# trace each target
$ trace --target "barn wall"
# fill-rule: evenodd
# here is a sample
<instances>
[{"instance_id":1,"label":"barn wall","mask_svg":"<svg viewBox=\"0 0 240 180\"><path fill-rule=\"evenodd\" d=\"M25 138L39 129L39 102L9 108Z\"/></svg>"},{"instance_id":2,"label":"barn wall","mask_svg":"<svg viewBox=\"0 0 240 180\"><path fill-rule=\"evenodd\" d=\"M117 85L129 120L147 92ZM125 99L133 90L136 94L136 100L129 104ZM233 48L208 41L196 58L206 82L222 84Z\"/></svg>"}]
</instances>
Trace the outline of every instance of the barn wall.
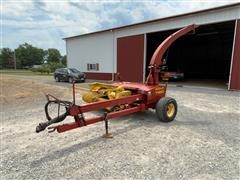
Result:
<instances>
[{"instance_id":1,"label":"barn wall","mask_svg":"<svg viewBox=\"0 0 240 180\"><path fill-rule=\"evenodd\" d=\"M113 31L114 33L114 51L117 52L117 38L122 37L136 35L149 33L154 32L164 31L174 29L180 28L191 24L197 24L199 25L208 24L227 21L236 19L240 17L240 6L235 6L228 8L211 11L180 17L175 17L177 18L163 20L150 23L137 25L128 27L121 29L117 29ZM114 62L117 62L117 53L114 53ZM114 63L114 72L116 72L116 63Z\"/></svg>"},{"instance_id":2,"label":"barn wall","mask_svg":"<svg viewBox=\"0 0 240 180\"><path fill-rule=\"evenodd\" d=\"M143 34L152 32L156 32L174 29L183 27L193 23L197 25L214 23L232 20L240 17L240 5L231 7L193 14L185 16L153 22L149 23L126 27L126 28L115 29L108 31L82 36L66 39L66 47L68 62L68 67L75 67L79 69L84 72L87 72L93 78L96 76L100 77L98 73L106 73L102 77L108 76L108 80L111 74L113 79L113 73L116 73L117 69L117 38L123 37ZM87 63L99 63L99 71L87 71Z\"/></svg>"},{"instance_id":3,"label":"barn wall","mask_svg":"<svg viewBox=\"0 0 240 180\"><path fill-rule=\"evenodd\" d=\"M66 42L66 47L68 62L68 67L74 67L78 69L83 72L88 72L89 74L108 73L112 74L113 72L113 65L114 61L113 60L114 55L113 49L114 51L113 40L113 33L111 32L107 32L103 33L97 34L91 36L81 37L76 38L72 39L68 39ZM99 65L99 69L98 71L88 70L87 64L95 64L98 63Z\"/></svg>"}]
</instances>

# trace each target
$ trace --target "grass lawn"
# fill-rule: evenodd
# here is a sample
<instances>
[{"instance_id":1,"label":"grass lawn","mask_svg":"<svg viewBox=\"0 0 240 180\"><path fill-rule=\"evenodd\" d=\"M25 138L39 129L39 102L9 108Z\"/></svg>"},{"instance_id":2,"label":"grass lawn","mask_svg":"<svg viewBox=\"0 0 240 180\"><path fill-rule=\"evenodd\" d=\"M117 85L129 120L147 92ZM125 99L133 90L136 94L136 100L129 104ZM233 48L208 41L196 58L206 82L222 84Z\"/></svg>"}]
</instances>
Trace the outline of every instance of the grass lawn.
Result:
<instances>
[{"instance_id":1,"label":"grass lawn","mask_svg":"<svg viewBox=\"0 0 240 180\"><path fill-rule=\"evenodd\" d=\"M9 69L5 69L7 70L0 70L1 75L2 74L15 75L30 76L52 76L53 74L54 73L46 74L48 73L33 72L30 70L22 70L16 69L18 70Z\"/></svg>"}]
</instances>

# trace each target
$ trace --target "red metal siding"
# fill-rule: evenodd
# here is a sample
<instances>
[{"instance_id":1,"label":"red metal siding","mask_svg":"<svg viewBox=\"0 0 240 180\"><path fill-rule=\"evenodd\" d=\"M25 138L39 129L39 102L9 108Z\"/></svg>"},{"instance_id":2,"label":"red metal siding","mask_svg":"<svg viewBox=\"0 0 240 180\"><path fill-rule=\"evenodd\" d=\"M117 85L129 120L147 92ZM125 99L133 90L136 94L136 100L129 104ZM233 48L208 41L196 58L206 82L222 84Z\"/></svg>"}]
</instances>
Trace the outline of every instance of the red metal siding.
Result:
<instances>
[{"instance_id":1,"label":"red metal siding","mask_svg":"<svg viewBox=\"0 0 240 180\"><path fill-rule=\"evenodd\" d=\"M121 79L124 81L137 82L142 82L143 80L143 72L144 52L144 35L134 35L136 36L131 36L119 38L117 40L117 70L120 74Z\"/></svg>"},{"instance_id":2,"label":"red metal siding","mask_svg":"<svg viewBox=\"0 0 240 180\"><path fill-rule=\"evenodd\" d=\"M89 72L85 72L86 76L87 79L102 80L112 80L112 73L101 73Z\"/></svg>"},{"instance_id":3,"label":"red metal siding","mask_svg":"<svg viewBox=\"0 0 240 180\"><path fill-rule=\"evenodd\" d=\"M240 19L238 19L236 25L235 39L234 46L232 61L231 76L230 85L230 89L235 90L240 90Z\"/></svg>"}]
</instances>

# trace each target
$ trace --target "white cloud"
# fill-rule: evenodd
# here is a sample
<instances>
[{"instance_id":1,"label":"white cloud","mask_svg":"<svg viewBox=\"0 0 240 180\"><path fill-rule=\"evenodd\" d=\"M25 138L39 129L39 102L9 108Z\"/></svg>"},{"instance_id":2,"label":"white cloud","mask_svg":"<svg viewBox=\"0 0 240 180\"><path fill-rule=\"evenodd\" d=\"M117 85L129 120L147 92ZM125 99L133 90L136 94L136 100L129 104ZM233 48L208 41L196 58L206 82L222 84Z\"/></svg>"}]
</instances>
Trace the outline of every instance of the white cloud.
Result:
<instances>
[{"instance_id":1,"label":"white cloud","mask_svg":"<svg viewBox=\"0 0 240 180\"><path fill-rule=\"evenodd\" d=\"M211 1L207 0L181 1L172 1L168 0L162 1L138 1L134 2L130 1L121 1L117 2L101 1L90 2L67 0L60 1L48 0L39 1L29 0L21 1L5 1L1 4L3 19L2 23L3 29L3 41L3 45L11 48L15 48L20 44L26 42L32 43L34 45L43 48L54 47L60 49L62 53L65 53L65 44L62 38L64 37L86 33L99 30L142 21L174 15L222 5L240 1L240 0L225 0Z\"/></svg>"},{"instance_id":2,"label":"white cloud","mask_svg":"<svg viewBox=\"0 0 240 180\"><path fill-rule=\"evenodd\" d=\"M34 8L33 3L32 1L24 2L24 1L20 3L15 1L3 1L1 4L3 12L3 15L8 17L11 18L18 18L28 16L29 11L32 11Z\"/></svg>"}]
</instances>

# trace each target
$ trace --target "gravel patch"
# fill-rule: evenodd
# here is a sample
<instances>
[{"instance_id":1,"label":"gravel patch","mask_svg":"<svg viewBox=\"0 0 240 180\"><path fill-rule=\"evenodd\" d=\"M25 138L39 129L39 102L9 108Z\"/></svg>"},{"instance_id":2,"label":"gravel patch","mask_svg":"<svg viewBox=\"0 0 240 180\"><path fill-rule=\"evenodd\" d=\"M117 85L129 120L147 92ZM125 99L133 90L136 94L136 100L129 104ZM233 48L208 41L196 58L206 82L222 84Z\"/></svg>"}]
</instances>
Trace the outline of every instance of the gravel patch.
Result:
<instances>
[{"instance_id":1,"label":"gravel patch","mask_svg":"<svg viewBox=\"0 0 240 180\"><path fill-rule=\"evenodd\" d=\"M187 87L178 87L170 86L167 92L168 96L176 98L178 105L178 113L175 121L168 123L163 123L158 121L153 110L122 117L114 119L109 122L110 130L114 137L110 139L101 138L104 132L104 123L102 122L60 134L43 132L38 134L35 133L35 128L38 123L45 120L45 117L43 109L44 101L41 97L35 105L31 100L24 102L27 108L19 107L13 104L12 108L1 110L1 129L0 133L1 137L1 149L0 169L1 179L240 179L239 165L240 159L239 150L240 138L239 134L240 110L240 93L222 90L212 89L202 89ZM71 98L71 91L62 89L56 93L66 98ZM54 95L54 89L48 88ZM89 117L97 114L88 113ZM71 117L67 121L72 121Z\"/></svg>"}]
</instances>

